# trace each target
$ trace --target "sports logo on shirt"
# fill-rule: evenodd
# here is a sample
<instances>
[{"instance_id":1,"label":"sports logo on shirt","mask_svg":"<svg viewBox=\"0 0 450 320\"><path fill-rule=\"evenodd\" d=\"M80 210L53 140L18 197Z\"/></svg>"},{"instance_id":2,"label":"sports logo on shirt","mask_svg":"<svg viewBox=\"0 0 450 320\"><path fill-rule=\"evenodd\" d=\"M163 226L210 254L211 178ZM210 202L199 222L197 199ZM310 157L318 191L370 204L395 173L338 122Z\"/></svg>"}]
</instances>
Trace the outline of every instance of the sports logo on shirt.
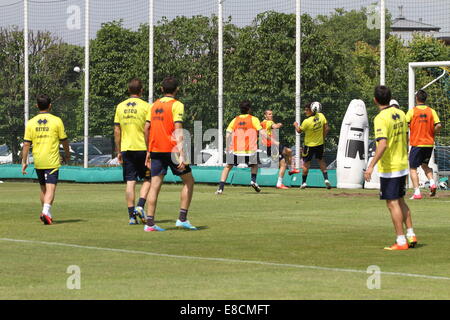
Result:
<instances>
[{"instance_id":1,"label":"sports logo on shirt","mask_svg":"<svg viewBox=\"0 0 450 320\"><path fill-rule=\"evenodd\" d=\"M132 107L134 107L138 104L135 102L129 102L128 101L127 106Z\"/></svg>"},{"instance_id":2,"label":"sports logo on shirt","mask_svg":"<svg viewBox=\"0 0 450 320\"><path fill-rule=\"evenodd\" d=\"M156 114L160 114L164 113L164 109L162 108L158 108L160 109L156 109L155 112Z\"/></svg>"},{"instance_id":3,"label":"sports logo on shirt","mask_svg":"<svg viewBox=\"0 0 450 320\"><path fill-rule=\"evenodd\" d=\"M48 120L46 119L40 119L37 121L39 125L43 125L47 124Z\"/></svg>"},{"instance_id":4,"label":"sports logo on shirt","mask_svg":"<svg viewBox=\"0 0 450 320\"><path fill-rule=\"evenodd\" d=\"M420 114L419 117L421 118L425 118L426 120L427 116L426 114Z\"/></svg>"},{"instance_id":5,"label":"sports logo on shirt","mask_svg":"<svg viewBox=\"0 0 450 320\"><path fill-rule=\"evenodd\" d=\"M392 115L392 119L395 120L399 120L400 119L400 115L396 113Z\"/></svg>"}]
</instances>

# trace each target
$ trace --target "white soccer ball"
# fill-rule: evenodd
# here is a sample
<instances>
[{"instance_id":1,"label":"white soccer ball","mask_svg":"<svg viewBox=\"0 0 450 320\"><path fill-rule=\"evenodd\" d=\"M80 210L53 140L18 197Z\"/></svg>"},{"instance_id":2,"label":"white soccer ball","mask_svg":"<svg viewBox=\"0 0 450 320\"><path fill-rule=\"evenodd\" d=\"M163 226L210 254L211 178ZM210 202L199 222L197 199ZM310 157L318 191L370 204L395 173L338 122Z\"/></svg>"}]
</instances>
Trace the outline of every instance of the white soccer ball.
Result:
<instances>
[{"instance_id":1,"label":"white soccer ball","mask_svg":"<svg viewBox=\"0 0 450 320\"><path fill-rule=\"evenodd\" d=\"M81 72L81 68L77 66L75 68L74 66L74 70L73 68L74 72L80 73L78 72Z\"/></svg>"},{"instance_id":2,"label":"white soccer ball","mask_svg":"<svg viewBox=\"0 0 450 320\"><path fill-rule=\"evenodd\" d=\"M322 111L322 107L321 103L316 101L317 102L312 102L311 105L311 111L315 113L320 113Z\"/></svg>"}]
</instances>

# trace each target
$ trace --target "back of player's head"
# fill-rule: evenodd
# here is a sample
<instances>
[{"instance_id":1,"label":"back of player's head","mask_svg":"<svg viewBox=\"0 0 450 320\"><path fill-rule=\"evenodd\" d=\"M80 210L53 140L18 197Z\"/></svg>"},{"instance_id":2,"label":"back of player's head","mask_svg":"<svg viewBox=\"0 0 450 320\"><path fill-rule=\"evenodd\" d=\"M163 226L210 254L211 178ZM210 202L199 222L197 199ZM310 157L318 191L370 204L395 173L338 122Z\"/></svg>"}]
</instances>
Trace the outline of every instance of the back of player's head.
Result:
<instances>
[{"instance_id":1,"label":"back of player's head","mask_svg":"<svg viewBox=\"0 0 450 320\"><path fill-rule=\"evenodd\" d=\"M140 95L142 92L143 85L141 80L138 78L134 78L129 81L128 88L129 93L135 95Z\"/></svg>"},{"instance_id":2,"label":"back of player's head","mask_svg":"<svg viewBox=\"0 0 450 320\"><path fill-rule=\"evenodd\" d=\"M389 103L391 99L391 91L387 86L381 85L376 87L375 86L374 95L375 99L380 105L385 106L389 105Z\"/></svg>"},{"instance_id":3,"label":"back of player's head","mask_svg":"<svg viewBox=\"0 0 450 320\"><path fill-rule=\"evenodd\" d=\"M250 112L251 108L251 103L248 101L242 101L239 106L241 114L248 114Z\"/></svg>"},{"instance_id":4,"label":"back of player's head","mask_svg":"<svg viewBox=\"0 0 450 320\"><path fill-rule=\"evenodd\" d=\"M164 94L174 94L177 89L179 85L178 80L174 77L170 76L163 79L161 87Z\"/></svg>"},{"instance_id":5,"label":"back of player's head","mask_svg":"<svg viewBox=\"0 0 450 320\"><path fill-rule=\"evenodd\" d=\"M313 103L308 103L304 105L304 106L305 111L307 109L311 111L311 104Z\"/></svg>"},{"instance_id":6,"label":"back of player's head","mask_svg":"<svg viewBox=\"0 0 450 320\"><path fill-rule=\"evenodd\" d=\"M416 97L417 101L421 103L425 103L427 99L427 94L424 90L420 90L416 93Z\"/></svg>"},{"instance_id":7,"label":"back of player's head","mask_svg":"<svg viewBox=\"0 0 450 320\"><path fill-rule=\"evenodd\" d=\"M41 94L36 97L37 102L37 105L39 109L39 110L43 111L49 109L51 103L51 99L45 94Z\"/></svg>"}]
</instances>

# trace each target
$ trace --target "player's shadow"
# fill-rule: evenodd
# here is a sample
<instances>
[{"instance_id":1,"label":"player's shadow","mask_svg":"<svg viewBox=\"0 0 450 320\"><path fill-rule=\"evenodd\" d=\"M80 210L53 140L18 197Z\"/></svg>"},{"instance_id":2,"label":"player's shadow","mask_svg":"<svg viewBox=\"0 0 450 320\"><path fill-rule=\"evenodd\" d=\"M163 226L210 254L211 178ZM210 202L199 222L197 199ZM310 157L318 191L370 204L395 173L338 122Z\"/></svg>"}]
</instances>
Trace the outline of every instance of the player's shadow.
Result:
<instances>
[{"instance_id":1,"label":"player's shadow","mask_svg":"<svg viewBox=\"0 0 450 320\"><path fill-rule=\"evenodd\" d=\"M178 231L191 232L195 232L205 230L209 228L208 226L196 226L197 230L191 230L185 229L178 227L169 227L164 229L167 231L171 231L175 230Z\"/></svg>"},{"instance_id":2,"label":"player's shadow","mask_svg":"<svg viewBox=\"0 0 450 320\"><path fill-rule=\"evenodd\" d=\"M421 248L426 246L428 245L423 243L420 243L416 244L416 246L412 249L416 249Z\"/></svg>"},{"instance_id":3,"label":"player's shadow","mask_svg":"<svg viewBox=\"0 0 450 320\"><path fill-rule=\"evenodd\" d=\"M53 221L53 224L59 224L74 223L83 222L87 220L79 219L69 219L67 220L61 220Z\"/></svg>"}]
</instances>

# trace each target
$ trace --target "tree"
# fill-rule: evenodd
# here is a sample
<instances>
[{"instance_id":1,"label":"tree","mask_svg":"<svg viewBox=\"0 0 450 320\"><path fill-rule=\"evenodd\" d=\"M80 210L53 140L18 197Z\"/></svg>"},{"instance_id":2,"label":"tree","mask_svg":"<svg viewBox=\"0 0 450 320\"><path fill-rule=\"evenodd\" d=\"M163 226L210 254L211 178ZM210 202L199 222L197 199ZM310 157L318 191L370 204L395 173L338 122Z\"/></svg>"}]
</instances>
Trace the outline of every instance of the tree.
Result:
<instances>
[{"instance_id":1,"label":"tree","mask_svg":"<svg viewBox=\"0 0 450 320\"><path fill-rule=\"evenodd\" d=\"M64 44L58 38L53 36L48 32L29 32L29 42L30 108L30 118L37 113L37 108L34 108L34 97L40 93L46 93L52 98L54 111L65 119L69 119L74 111L67 112L66 106L58 104L63 101L67 102L68 97L76 95L77 85L67 66L72 65L77 59L79 51L77 47ZM24 50L23 32L16 27L7 29L0 28L0 67L0 133L0 143L6 143L12 152L14 162L19 162L18 153L24 130L24 58L23 54Z\"/></svg>"}]
</instances>

